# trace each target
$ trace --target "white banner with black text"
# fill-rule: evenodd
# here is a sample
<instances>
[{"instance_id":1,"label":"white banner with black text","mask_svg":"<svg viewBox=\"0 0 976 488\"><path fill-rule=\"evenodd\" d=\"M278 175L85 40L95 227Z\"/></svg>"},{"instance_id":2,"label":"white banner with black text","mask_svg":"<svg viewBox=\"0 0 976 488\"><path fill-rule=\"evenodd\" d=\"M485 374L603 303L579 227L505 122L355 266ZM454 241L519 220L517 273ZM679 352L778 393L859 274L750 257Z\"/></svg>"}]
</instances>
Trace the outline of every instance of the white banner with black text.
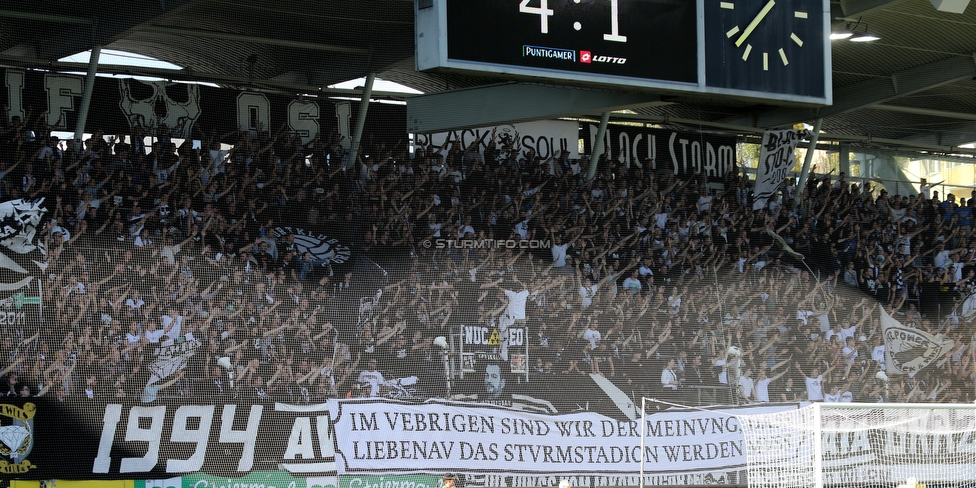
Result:
<instances>
[{"instance_id":1,"label":"white banner with black text","mask_svg":"<svg viewBox=\"0 0 976 488\"><path fill-rule=\"evenodd\" d=\"M642 425L637 421L623 421L590 412L555 416L514 411L488 406L460 406L456 404L395 404L363 400L331 400L329 409L335 416L336 444L335 458L339 474L434 472L587 473L636 473L640 471ZM667 411L648 415L645 420L643 453L646 471L662 473L722 470L744 466L743 437L736 419L724 410ZM736 409L737 414L779 411L797 407L793 404Z\"/></svg>"}]
</instances>

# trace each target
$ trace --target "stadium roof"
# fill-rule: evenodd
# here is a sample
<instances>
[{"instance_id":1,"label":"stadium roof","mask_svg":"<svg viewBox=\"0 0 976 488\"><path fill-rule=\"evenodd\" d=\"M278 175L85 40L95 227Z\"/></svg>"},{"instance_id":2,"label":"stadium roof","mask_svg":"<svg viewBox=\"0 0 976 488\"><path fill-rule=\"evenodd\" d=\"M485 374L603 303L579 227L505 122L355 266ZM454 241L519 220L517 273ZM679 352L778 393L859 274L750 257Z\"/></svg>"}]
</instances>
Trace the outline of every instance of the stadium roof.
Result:
<instances>
[{"instance_id":1,"label":"stadium roof","mask_svg":"<svg viewBox=\"0 0 976 488\"><path fill-rule=\"evenodd\" d=\"M498 79L424 73L414 71L414 8L411 0L275 0L154 0L150 1L90 0L85 2L7 0L0 8L0 65L84 72L84 63L57 61L100 44L103 48L149 56L184 68L178 71L147 67L101 65L100 71L210 82L229 87L263 89L293 93L333 93L349 95L357 90L328 89L332 85L372 73L383 79L396 82L428 94L500 83ZM870 43L834 42L832 51L834 106L819 108L779 108L743 101L707 99L700 96L670 96L661 104L636 108L619 118L730 129L777 127L824 117L822 129L836 139L858 144L953 152L951 147L976 141L976 7L970 6L961 14L941 12L932 4L967 0L832 0L833 27L842 28L858 20L883 39ZM373 96L397 98L410 95L379 91ZM580 117L599 117L597 113L580 113Z\"/></svg>"}]
</instances>

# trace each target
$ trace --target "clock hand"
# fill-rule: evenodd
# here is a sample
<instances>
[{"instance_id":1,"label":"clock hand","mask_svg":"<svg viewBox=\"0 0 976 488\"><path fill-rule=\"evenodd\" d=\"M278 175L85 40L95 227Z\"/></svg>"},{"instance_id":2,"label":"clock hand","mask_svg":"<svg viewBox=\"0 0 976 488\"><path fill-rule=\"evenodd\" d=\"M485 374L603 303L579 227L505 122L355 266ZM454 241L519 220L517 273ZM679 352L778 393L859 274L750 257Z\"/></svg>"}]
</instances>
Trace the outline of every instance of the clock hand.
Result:
<instances>
[{"instance_id":1,"label":"clock hand","mask_svg":"<svg viewBox=\"0 0 976 488\"><path fill-rule=\"evenodd\" d=\"M735 42L736 47L741 47L741 46L753 31L775 5L775 0L769 0L758 14L748 25L740 36Z\"/></svg>"}]
</instances>

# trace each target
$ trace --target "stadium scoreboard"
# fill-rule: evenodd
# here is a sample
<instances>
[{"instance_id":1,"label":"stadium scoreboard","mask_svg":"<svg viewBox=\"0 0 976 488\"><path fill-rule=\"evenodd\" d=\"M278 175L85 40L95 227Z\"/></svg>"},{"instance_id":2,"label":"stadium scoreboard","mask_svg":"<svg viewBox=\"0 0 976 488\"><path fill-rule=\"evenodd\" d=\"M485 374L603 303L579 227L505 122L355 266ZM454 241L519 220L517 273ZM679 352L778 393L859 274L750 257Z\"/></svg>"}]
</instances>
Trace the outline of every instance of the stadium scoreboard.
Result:
<instances>
[{"instance_id":1,"label":"stadium scoreboard","mask_svg":"<svg viewBox=\"0 0 976 488\"><path fill-rule=\"evenodd\" d=\"M473 75L493 74L517 79L611 87L644 88L652 91L693 93L817 105L831 104L829 0L593 0L416 0L416 57L418 70L457 72Z\"/></svg>"}]
</instances>

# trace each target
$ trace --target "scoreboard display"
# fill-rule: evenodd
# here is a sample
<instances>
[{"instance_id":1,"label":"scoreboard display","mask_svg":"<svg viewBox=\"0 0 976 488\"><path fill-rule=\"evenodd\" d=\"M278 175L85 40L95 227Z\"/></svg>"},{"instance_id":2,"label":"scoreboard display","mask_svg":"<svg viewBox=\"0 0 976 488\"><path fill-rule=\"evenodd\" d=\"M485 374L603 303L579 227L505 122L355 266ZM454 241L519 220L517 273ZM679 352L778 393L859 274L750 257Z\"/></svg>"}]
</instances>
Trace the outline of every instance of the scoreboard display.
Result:
<instances>
[{"instance_id":1,"label":"scoreboard display","mask_svg":"<svg viewBox=\"0 0 976 488\"><path fill-rule=\"evenodd\" d=\"M416 7L417 69L422 70L461 72L475 75L494 74L513 79L539 80L588 85L639 88L665 92L687 92L819 105L830 104L829 0L654 0L417 0Z\"/></svg>"}]
</instances>

